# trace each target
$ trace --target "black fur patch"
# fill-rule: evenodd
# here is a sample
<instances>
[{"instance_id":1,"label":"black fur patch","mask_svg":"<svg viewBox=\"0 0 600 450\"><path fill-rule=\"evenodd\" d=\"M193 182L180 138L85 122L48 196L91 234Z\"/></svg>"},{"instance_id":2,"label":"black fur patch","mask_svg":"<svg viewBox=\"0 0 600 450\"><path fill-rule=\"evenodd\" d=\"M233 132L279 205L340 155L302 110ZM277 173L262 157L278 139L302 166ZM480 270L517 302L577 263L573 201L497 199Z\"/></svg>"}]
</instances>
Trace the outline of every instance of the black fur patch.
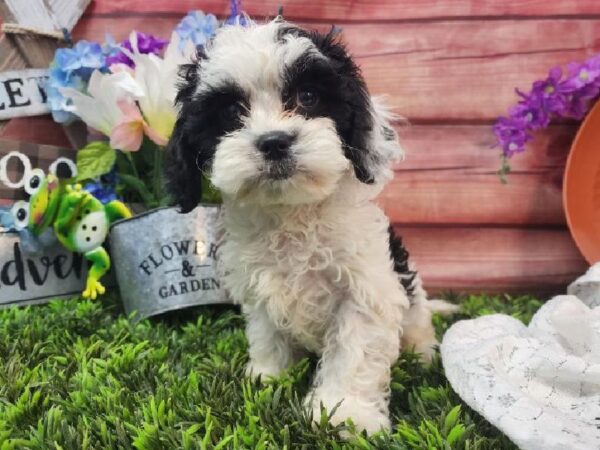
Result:
<instances>
[{"instance_id":1,"label":"black fur patch","mask_svg":"<svg viewBox=\"0 0 600 450\"><path fill-rule=\"evenodd\" d=\"M288 69L283 94L283 101L290 109L294 109L293 99L298 90L307 86L319 93L321 102L314 111L304 112L307 117L329 117L335 122L337 131L343 143L346 157L352 162L357 178L364 183L374 183L374 176L369 172L367 161L370 156L367 139L373 127L373 122L368 91L360 70L351 58L344 45L340 40L338 31L334 27L326 35L290 26L280 29L279 40L289 34L310 39L326 60L310 53L301 57Z\"/></svg>"},{"instance_id":2,"label":"black fur patch","mask_svg":"<svg viewBox=\"0 0 600 450\"><path fill-rule=\"evenodd\" d=\"M390 254L394 264L394 271L400 275L401 282L412 304L412 298L414 294L414 284L418 273L409 269L409 254L404 246L400 237L396 236L391 225L388 229Z\"/></svg>"},{"instance_id":3,"label":"black fur patch","mask_svg":"<svg viewBox=\"0 0 600 450\"><path fill-rule=\"evenodd\" d=\"M181 82L176 100L181 107L174 131L167 148L165 164L166 186L174 202L180 206L181 212L190 212L201 200L201 174L210 170L210 164L219 140L222 136L234 130L241 125L239 114L244 112L247 103L242 91L233 83L224 85L201 95L195 95L199 81L197 62L180 67Z\"/></svg>"}]
</instances>

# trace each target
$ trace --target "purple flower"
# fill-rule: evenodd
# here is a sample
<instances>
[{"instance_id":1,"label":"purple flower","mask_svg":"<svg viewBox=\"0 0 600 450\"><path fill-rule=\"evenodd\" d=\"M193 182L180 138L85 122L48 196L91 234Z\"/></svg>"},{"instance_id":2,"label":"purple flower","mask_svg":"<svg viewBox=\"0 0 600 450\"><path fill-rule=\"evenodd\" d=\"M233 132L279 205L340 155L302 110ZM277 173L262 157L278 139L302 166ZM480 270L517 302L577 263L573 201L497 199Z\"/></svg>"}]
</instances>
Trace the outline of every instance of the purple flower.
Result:
<instances>
[{"instance_id":1,"label":"purple flower","mask_svg":"<svg viewBox=\"0 0 600 450\"><path fill-rule=\"evenodd\" d=\"M582 64L574 63L568 65L568 77L562 82L562 89L566 92L575 92L597 83L600 79L600 61L596 60L590 60Z\"/></svg>"},{"instance_id":2,"label":"purple flower","mask_svg":"<svg viewBox=\"0 0 600 450\"><path fill-rule=\"evenodd\" d=\"M524 150L527 142L532 139L532 131L547 127L553 118L568 118L583 119L593 103L598 97L600 93L600 55L596 55L581 63L572 63L567 66L567 72L566 77L560 67L554 67L550 71L546 79L535 81L532 85L531 89L527 94L517 90L517 94L521 99L518 103L510 108L508 117L500 117L493 128L497 143L501 148L505 158L509 158L515 154ZM508 166L504 165L502 170L506 170Z\"/></svg>"},{"instance_id":3,"label":"purple flower","mask_svg":"<svg viewBox=\"0 0 600 450\"><path fill-rule=\"evenodd\" d=\"M140 32L136 32L137 42L137 47L140 53L145 54L159 54L168 41L156 37L151 35ZM134 67L134 63L126 54L119 50L117 50L107 57L106 60L108 66L115 64L125 64L132 68ZM133 51L133 47L131 42L129 39L125 39L120 43L119 47L124 48L130 51Z\"/></svg>"},{"instance_id":4,"label":"purple flower","mask_svg":"<svg viewBox=\"0 0 600 450\"><path fill-rule=\"evenodd\" d=\"M550 121L550 115L548 111L540 107L538 99L531 98L520 102L509 109L509 115L526 123L528 128L530 128L534 130L546 127Z\"/></svg>"},{"instance_id":5,"label":"purple flower","mask_svg":"<svg viewBox=\"0 0 600 450\"><path fill-rule=\"evenodd\" d=\"M590 108L591 101L597 97L600 89L600 87L594 84L589 84L580 88L567 96L567 103L565 109L561 112L561 116L580 120L584 118L587 112Z\"/></svg>"},{"instance_id":6,"label":"purple flower","mask_svg":"<svg viewBox=\"0 0 600 450\"><path fill-rule=\"evenodd\" d=\"M564 109L566 104L565 93L561 87L560 80L562 76L562 72L560 68L556 67L549 72L549 77L544 80L534 82L530 93L527 95L520 93L526 102L536 108L541 108L550 113L557 113Z\"/></svg>"},{"instance_id":7,"label":"purple flower","mask_svg":"<svg viewBox=\"0 0 600 450\"><path fill-rule=\"evenodd\" d=\"M528 132L529 123L524 119L518 118L501 117L494 126L493 130L499 143L501 143L503 152L505 156L510 157L515 153L518 153L524 151L525 143L532 139L531 135Z\"/></svg>"}]
</instances>

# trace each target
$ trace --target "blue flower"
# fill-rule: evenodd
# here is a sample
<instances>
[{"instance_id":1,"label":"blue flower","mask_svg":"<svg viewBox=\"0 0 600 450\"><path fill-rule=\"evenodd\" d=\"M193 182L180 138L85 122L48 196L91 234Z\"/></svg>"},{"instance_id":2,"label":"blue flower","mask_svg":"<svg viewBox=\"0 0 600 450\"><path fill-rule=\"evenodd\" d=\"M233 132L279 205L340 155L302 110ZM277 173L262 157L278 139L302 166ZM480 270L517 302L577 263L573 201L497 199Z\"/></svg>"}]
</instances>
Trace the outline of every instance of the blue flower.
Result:
<instances>
[{"instance_id":1,"label":"blue flower","mask_svg":"<svg viewBox=\"0 0 600 450\"><path fill-rule=\"evenodd\" d=\"M98 180L90 182L85 185L84 190L90 193L104 204L111 202L109 201L117 200L118 196L115 189L118 182L118 175L115 166L111 171L101 176Z\"/></svg>"},{"instance_id":2,"label":"blue flower","mask_svg":"<svg viewBox=\"0 0 600 450\"><path fill-rule=\"evenodd\" d=\"M230 7L231 11L230 15L224 22L225 25L236 25L245 27L250 25L254 23L245 13L241 11L240 0L230 0Z\"/></svg>"},{"instance_id":3,"label":"blue flower","mask_svg":"<svg viewBox=\"0 0 600 450\"><path fill-rule=\"evenodd\" d=\"M63 70L54 62L50 65L49 76L45 84L48 103L54 120L59 123L68 123L74 120L77 116L65 110L67 104L67 100L58 89L64 87L70 87L82 91L85 89L85 82L81 77Z\"/></svg>"},{"instance_id":4,"label":"blue flower","mask_svg":"<svg viewBox=\"0 0 600 450\"><path fill-rule=\"evenodd\" d=\"M179 47L180 51L184 48L188 40L191 40L195 46L204 46L214 34L218 26L218 20L213 14L205 14L201 11L192 11L186 15L178 25L175 30L180 39Z\"/></svg>"},{"instance_id":5,"label":"blue flower","mask_svg":"<svg viewBox=\"0 0 600 450\"><path fill-rule=\"evenodd\" d=\"M74 71L82 71L81 75L85 77L88 71L90 73L95 69L102 69L105 65L105 58L101 47L98 43L81 40L72 48L65 48L57 49L54 61L58 67L69 74Z\"/></svg>"}]
</instances>

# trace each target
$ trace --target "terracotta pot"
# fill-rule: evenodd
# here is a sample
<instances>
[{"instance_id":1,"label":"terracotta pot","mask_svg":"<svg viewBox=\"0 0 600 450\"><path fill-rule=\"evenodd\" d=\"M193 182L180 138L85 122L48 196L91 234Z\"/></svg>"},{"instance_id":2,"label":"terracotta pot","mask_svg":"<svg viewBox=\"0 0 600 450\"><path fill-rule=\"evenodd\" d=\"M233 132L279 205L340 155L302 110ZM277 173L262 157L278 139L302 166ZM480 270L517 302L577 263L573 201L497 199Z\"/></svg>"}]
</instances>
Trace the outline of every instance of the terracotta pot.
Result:
<instances>
[{"instance_id":1,"label":"terracotta pot","mask_svg":"<svg viewBox=\"0 0 600 450\"><path fill-rule=\"evenodd\" d=\"M572 235L579 249L589 263L593 264L600 261L600 102L597 102L580 127L574 141L568 157L563 184L563 199L568 225Z\"/></svg>"}]
</instances>

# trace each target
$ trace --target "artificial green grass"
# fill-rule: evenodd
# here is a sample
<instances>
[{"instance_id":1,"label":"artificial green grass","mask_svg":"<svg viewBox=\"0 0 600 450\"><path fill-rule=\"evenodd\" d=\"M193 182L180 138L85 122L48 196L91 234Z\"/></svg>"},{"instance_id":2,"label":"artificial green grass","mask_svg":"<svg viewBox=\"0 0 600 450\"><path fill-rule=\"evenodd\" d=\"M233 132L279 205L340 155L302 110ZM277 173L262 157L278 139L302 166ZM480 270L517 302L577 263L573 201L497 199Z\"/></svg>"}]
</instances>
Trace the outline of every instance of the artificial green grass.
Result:
<instances>
[{"instance_id":1,"label":"artificial green grass","mask_svg":"<svg viewBox=\"0 0 600 450\"><path fill-rule=\"evenodd\" d=\"M438 358L431 367L423 367L411 353L405 353L393 368L391 410L394 430L367 438L359 433L346 442L340 438L339 432L343 427L331 427L323 415L314 428L300 404L311 382L315 361L304 360L278 379L264 384L243 378L244 366L247 360L247 345L243 330L243 320L234 307L205 307L135 324L124 316L116 296L108 296L99 301L55 301L45 306L11 309L0 312L0 449L26 448L45 449L164 449L168 448L205 449L514 449L509 440L464 404L448 385ZM440 334L454 321L493 312L504 312L527 322L540 304L536 299L500 297L494 298L472 296L461 300L462 312L450 318L435 317Z\"/></svg>"}]
</instances>

